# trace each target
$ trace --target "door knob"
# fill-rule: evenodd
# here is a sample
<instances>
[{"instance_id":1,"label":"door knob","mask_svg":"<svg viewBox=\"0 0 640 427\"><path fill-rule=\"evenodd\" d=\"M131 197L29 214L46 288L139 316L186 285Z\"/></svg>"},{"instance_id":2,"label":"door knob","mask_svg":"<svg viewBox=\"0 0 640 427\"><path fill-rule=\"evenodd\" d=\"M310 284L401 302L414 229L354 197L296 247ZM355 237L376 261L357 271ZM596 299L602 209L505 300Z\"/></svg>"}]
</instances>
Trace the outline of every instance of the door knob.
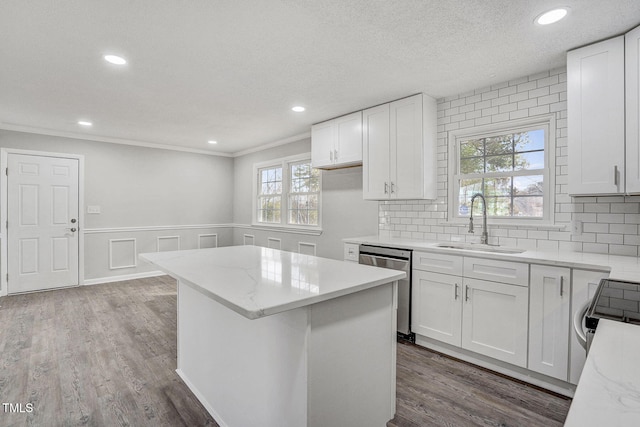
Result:
<instances>
[{"instance_id":1,"label":"door knob","mask_svg":"<svg viewBox=\"0 0 640 427\"><path fill-rule=\"evenodd\" d=\"M72 223L76 223L77 221L75 218L71 219L70 223L71 222Z\"/></svg>"},{"instance_id":2,"label":"door knob","mask_svg":"<svg viewBox=\"0 0 640 427\"><path fill-rule=\"evenodd\" d=\"M71 233L72 232L76 232L76 228L70 228Z\"/></svg>"}]
</instances>

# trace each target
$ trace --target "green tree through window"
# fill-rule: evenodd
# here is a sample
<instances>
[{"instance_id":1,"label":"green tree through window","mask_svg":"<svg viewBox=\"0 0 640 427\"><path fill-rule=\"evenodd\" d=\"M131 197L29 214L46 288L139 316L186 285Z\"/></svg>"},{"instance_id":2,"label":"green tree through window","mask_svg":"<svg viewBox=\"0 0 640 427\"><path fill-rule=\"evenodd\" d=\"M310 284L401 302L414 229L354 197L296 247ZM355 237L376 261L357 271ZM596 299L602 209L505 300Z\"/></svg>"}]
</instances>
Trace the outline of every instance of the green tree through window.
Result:
<instances>
[{"instance_id":1,"label":"green tree through window","mask_svg":"<svg viewBox=\"0 0 640 427\"><path fill-rule=\"evenodd\" d=\"M520 132L458 140L459 147L458 202L458 217L469 217L470 201L473 194L482 193L487 201L487 212L492 217L517 217L542 218L544 214L544 177L545 159L544 155L545 139L545 128L540 128Z\"/></svg>"}]
</instances>

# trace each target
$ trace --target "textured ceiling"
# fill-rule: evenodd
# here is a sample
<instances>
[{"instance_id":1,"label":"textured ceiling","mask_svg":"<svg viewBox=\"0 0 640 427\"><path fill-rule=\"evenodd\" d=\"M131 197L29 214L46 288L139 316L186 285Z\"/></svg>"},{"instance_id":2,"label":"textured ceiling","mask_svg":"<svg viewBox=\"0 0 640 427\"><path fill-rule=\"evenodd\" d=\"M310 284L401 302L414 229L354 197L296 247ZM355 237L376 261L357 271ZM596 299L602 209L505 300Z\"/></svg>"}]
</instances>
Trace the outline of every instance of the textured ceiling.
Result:
<instances>
[{"instance_id":1,"label":"textured ceiling","mask_svg":"<svg viewBox=\"0 0 640 427\"><path fill-rule=\"evenodd\" d=\"M0 129L19 129L115 141L136 141L233 154L309 132L310 124L419 92L439 98L565 65L566 50L625 32L640 23L639 0L539 0L467 0L453 1L431 0L87 0L1 0L0 5ZM570 15L562 22L541 28L532 22L539 13L559 5L570 6ZM118 53L130 61L121 69L102 61L105 53ZM76 123L81 118L95 123L91 129L80 129ZM308 111L294 114L290 107L303 104ZM211 138L220 141L215 147L205 142Z\"/></svg>"}]
</instances>

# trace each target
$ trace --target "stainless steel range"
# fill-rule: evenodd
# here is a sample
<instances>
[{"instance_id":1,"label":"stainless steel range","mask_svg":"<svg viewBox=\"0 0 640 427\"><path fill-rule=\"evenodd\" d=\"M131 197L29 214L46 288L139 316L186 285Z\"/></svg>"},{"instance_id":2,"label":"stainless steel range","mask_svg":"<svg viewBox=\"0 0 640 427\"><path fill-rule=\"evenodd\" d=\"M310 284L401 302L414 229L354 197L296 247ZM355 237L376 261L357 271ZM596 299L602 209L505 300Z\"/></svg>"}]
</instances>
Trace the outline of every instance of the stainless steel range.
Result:
<instances>
[{"instance_id":1,"label":"stainless steel range","mask_svg":"<svg viewBox=\"0 0 640 427\"><path fill-rule=\"evenodd\" d=\"M597 290L593 298L587 307L584 314L584 323L583 332L585 339L585 344L588 352L600 319L606 319L640 325L640 282L626 281L607 279L601 279ZM576 329L579 334L581 333Z\"/></svg>"}]
</instances>

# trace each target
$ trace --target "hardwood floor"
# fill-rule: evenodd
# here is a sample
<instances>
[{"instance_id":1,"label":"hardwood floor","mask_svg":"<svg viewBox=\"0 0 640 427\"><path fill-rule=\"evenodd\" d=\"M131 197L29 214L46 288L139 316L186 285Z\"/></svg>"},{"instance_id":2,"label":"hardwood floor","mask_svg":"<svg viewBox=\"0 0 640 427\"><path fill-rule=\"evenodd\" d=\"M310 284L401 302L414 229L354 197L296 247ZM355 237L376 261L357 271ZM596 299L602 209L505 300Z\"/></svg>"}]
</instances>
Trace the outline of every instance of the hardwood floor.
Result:
<instances>
[{"instance_id":1,"label":"hardwood floor","mask_svg":"<svg viewBox=\"0 0 640 427\"><path fill-rule=\"evenodd\" d=\"M218 426L174 372L176 361L176 284L167 276L163 277L5 297L0 300L0 395L3 403L33 403L33 411L29 413L6 413L0 407L0 426L196 426Z\"/></svg>"},{"instance_id":2,"label":"hardwood floor","mask_svg":"<svg viewBox=\"0 0 640 427\"><path fill-rule=\"evenodd\" d=\"M571 401L569 398L550 393L540 389L412 344L399 343L397 362L397 402L396 417L388 423L388 427L459 426L494 426L509 427L520 426L533 427L538 426L542 427L563 426Z\"/></svg>"},{"instance_id":3,"label":"hardwood floor","mask_svg":"<svg viewBox=\"0 0 640 427\"><path fill-rule=\"evenodd\" d=\"M176 284L169 276L6 297L0 298L0 403L10 403L24 412L10 412L7 405L0 406L0 426L218 426L174 372L176 365ZM396 418L389 423L389 427L438 426L545 426L562 425L570 400L550 394L413 345L399 344L398 349L398 401ZM27 403L33 404L33 410L29 413Z\"/></svg>"}]
</instances>

